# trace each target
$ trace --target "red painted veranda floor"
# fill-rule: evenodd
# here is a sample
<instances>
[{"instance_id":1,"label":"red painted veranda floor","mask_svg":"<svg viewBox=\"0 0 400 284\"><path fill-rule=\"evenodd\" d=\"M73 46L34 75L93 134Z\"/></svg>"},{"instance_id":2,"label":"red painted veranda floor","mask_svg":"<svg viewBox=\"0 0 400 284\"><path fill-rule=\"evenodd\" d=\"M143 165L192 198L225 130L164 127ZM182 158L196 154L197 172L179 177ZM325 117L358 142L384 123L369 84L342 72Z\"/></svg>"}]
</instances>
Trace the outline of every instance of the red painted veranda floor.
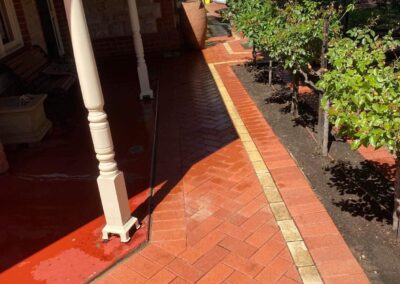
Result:
<instances>
[{"instance_id":1,"label":"red painted veranda floor","mask_svg":"<svg viewBox=\"0 0 400 284\"><path fill-rule=\"evenodd\" d=\"M101 239L101 230L105 222L102 212L96 181L98 174L97 165L90 136L85 110L81 101L77 99L76 109L68 120L54 126L54 130L38 145L31 146L7 147L7 153L11 168L8 173L0 177L0 283L81 283L103 270L145 241L148 235L148 205L150 168L154 129L154 102L139 102L134 58L115 59L98 63L104 92L105 101L116 149L116 158L120 168L124 171L132 211L141 221L143 226L133 237L129 244L121 244L118 238L112 238L110 242L104 243ZM77 92L76 99L81 96Z\"/></svg>"}]
</instances>

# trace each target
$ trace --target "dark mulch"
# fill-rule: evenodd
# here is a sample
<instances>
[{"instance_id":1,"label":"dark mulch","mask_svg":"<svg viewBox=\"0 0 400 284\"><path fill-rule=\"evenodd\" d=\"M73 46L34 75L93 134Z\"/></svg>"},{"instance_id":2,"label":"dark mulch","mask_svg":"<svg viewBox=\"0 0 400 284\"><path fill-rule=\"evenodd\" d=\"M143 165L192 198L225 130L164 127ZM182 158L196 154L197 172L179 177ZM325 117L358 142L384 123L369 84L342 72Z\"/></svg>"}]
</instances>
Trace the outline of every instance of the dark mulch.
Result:
<instances>
[{"instance_id":1,"label":"dark mulch","mask_svg":"<svg viewBox=\"0 0 400 284\"><path fill-rule=\"evenodd\" d=\"M294 120L289 111L288 90L284 88L282 84L276 83L271 86L265 84L265 77L256 69L249 70L247 66L235 66L233 69L264 116L282 142L295 158L321 201L324 205L352 251L366 272L371 282L376 283L399 283L400 275L400 245L396 241L396 236L391 227L391 213L393 198L393 191L392 184L383 173L391 172L388 165L378 165L372 161L365 160L359 153L351 151L349 144L339 141L332 142L330 153L331 158L322 157L313 136L316 136L316 108L318 104L318 100L315 95L304 96L300 104L300 118Z\"/></svg>"}]
</instances>

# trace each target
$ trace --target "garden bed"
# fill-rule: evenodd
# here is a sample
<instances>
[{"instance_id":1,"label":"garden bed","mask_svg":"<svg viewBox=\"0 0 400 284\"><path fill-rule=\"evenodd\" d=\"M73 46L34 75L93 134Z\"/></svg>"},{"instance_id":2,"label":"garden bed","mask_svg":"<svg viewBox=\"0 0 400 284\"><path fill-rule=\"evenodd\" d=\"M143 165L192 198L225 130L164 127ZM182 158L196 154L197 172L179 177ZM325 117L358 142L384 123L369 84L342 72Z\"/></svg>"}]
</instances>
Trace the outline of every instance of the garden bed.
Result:
<instances>
[{"instance_id":1,"label":"garden bed","mask_svg":"<svg viewBox=\"0 0 400 284\"><path fill-rule=\"evenodd\" d=\"M391 172L387 165L382 165L366 160L358 153L351 150L349 145L341 141L333 141L330 150L330 157L326 158L321 156L315 140L316 116L316 106L317 98L312 94L302 96L300 110L300 119L294 120L288 109L289 102L284 94L288 91L280 84L268 85L261 81L263 77L257 76L259 80L254 80L255 74L250 72L247 66L235 66L233 69L256 104L281 141L296 160L318 196L367 274L372 283L398 283L400 275L400 244L396 240L396 234L392 231L391 216L393 205L393 194L392 183L387 175L383 174Z\"/></svg>"}]
</instances>

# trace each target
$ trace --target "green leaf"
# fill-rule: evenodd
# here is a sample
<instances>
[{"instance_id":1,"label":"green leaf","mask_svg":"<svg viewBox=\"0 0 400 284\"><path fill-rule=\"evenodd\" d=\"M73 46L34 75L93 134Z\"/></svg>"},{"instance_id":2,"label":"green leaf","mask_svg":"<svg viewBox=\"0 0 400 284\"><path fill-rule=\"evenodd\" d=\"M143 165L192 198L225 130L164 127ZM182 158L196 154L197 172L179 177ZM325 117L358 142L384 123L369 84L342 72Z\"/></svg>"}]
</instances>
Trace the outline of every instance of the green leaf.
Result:
<instances>
[{"instance_id":1,"label":"green leaf","mask_svg":"<svg viewBox=\"0 0 400 284\"><path fill-rule=\"evenodd\" d=\"M359 140L354 140L351 145L351 149L355 151L355 150L359 149L361 145L361 141Z\"/></svg>"}]
</instances>

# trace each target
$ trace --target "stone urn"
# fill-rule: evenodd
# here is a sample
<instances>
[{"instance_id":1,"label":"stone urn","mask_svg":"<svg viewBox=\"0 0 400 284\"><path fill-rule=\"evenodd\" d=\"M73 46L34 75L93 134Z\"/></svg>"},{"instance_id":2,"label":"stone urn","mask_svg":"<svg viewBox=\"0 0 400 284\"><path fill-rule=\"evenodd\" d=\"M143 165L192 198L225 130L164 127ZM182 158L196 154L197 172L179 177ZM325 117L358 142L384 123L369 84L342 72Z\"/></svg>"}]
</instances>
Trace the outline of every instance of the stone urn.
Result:
<instances>
[{"instance_id":1,"label":"stone urn","mask_svg":"<svg viewBox=\"0 0 400 284\"><path fill-rule=\"evenodd\" d=\"M182 3L181 16L182 31L187 43L193 48L198 50L204 48L205 44L207 29L207 13L204 5L202 1L198 0L188 0Z\"/></svg>"},{"instance_id":2,"label":"stone urn","mask_svg":"<svg viewBox=\"0 0 400 284\"><path fill-rule=\"evenodd\" d=\"M7 160L6 155L4 151L3 145L0 139L0 174L2 174L6 172L9 168L9 165Z\"/></svg>"},{"instance_id":3,"label":"stone urn","mask_svg":"<svg viewBox=\"0 0 400 284\"><path fill-rule=\"evenodd\" d=\"M47 118L44 109L43 103L47 96L48 95L43 94L41 95L26 95L0 98L0 138L4 144L37 143L41 141L42 139L52 126L51 122Z\"/></svg>"}]
</instances>

